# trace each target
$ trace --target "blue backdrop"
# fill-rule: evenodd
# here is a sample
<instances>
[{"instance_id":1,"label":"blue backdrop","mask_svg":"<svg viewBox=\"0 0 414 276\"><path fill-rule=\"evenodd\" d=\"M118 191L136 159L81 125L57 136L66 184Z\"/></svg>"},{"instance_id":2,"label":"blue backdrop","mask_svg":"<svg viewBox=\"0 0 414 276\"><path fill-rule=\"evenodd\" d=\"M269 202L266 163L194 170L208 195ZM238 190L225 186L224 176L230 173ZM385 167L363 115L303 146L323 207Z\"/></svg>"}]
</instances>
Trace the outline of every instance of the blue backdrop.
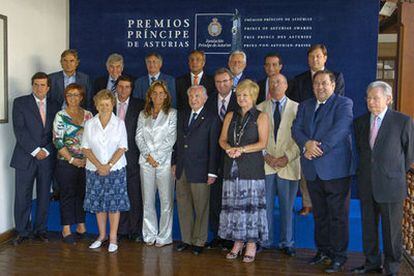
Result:
<instances>
[{"instance_id":1,"label":"blue backdrop","mask_svg":"<svg viewBox=\"0 0 414 276\"><path fill-rule=\"evenodd\" d=\"M344 73L347 95L354 100L354 114L359 115L365 111L364 95L367 84L375 79L376 71L379 0L346 0L301 0L279 1L270 0L254 1L220 1L214 0L197 2L185 0L132 1L128 0L111 1L103 0L70 0L70 47L78 49L81 61L80 70L90 74L92 78L106 74L105 63L107 56L116 51L125 57L125 72L135 76L146 75L144 56L148 53L154 51L161 53L164 58L163 71L175 77L188 72L187 59L188 53L195 48L204 49L207 53L206 72L212 74L217 67L227 66L228 52L234 47L243 47L248 57L247 75L257 80L264 78L263 58L268 51L277 51L282 55L284 63L283 73L290 78L308 69L306 51L310 44L323 43L328 47L328 59L327 68ZM240 28L233 22L237 8L239 15Z\"/></svg>"}]
</instances>

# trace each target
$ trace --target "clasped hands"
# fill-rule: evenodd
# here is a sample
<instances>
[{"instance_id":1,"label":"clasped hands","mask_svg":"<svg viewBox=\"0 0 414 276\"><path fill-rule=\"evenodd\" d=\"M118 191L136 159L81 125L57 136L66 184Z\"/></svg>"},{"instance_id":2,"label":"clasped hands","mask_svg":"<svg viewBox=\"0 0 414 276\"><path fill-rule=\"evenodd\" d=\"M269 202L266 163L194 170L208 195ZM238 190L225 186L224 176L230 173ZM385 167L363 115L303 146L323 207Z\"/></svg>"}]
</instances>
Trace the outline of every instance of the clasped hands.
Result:
<instances>
[{"instance_id":1,"label":"clasped hands","mask_svg":"<svg viewBox=\"0 0 414 276\"><path fill-rule=\"evenodd\" d=\"M323 155L323 152L321 148L320 149L321 142L319 142L314 140L310 140L305 143L305 148L304 157L309 160L311 160L314 158L315 158L319 157Z\"/></svg>"},{"instance_id":2,"label":"clasped hands","mask_svg":"<svg viewBox=\"0 0 414 276\"><path fill-rule=\"evenodd\" d=\"M285 155L281 157L274 157L273 155L267 154L264 157L265 162L271 167L275 169L284 167L286 166L288 162L288 158Z\"/></svg>"},{"instance_id":3,"label":"clasped hands","mask_svg":"<svg viewBox=\"0 0 414 276\"><path fill-rule=\"evenodd\" d=\"M146 160L153 168L157 168L159 165L159 164L149 153L146 158Z\"/></svg>"},{"instance_id":4,"label":"clasped hands","mask_svg":"<svg viewBox=\"0 0 414 276\"><path fill-rule=\"evenodd\" d=\"M226 152L229 157L235 159L233 158L237 158L244 152L243 147L231 147L227 149Z\"/></svg>"},{"instance_id":5,"label":"clasped hands","mask_svg":"<svg viewBox=\"0 0 414 276\"><path fill-rule=\"evenodd\" d=\"M74 158L71 164L72 165L76 167L81 168L85 167L86 163L86 159L85 158L79 159L81 158Z\"/></svg>"}]
</instances>

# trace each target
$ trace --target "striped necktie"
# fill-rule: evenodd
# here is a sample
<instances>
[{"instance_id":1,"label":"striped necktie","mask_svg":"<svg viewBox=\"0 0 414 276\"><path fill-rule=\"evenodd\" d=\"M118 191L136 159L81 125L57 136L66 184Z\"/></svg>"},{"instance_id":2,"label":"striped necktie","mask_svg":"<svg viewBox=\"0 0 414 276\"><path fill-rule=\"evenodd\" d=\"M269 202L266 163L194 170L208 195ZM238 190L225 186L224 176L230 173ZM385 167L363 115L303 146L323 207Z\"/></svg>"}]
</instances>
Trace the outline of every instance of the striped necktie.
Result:
<instances>
[{"instance_id":1,"label":"striped necktie","mask_svg":"<svg viewBox=\"0 0 414 276\"><path fill-rule=\"evenodd\" d=\"M226 114L226 107L225 105L226 101L224 98L221 102L221 107L219 112L219 116L221 120L222 121L223 121Z\"/></svg>"}]
</instances>

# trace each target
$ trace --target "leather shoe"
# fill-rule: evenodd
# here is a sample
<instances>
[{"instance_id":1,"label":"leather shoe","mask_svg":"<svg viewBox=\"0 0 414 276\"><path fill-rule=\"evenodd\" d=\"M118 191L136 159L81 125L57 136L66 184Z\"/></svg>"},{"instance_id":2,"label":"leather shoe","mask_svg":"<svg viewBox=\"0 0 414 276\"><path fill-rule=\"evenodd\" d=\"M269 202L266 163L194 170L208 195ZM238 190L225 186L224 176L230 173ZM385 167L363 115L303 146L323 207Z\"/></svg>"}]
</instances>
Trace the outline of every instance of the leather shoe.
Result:
<instances>
[{"instance_id":1,"label":"leather shoe","mask_svg":"<svg viewBox=\"0 0 414 276\"><path fill-rule=\"evenodd\" d=\"M193 245L195 246L192 246L192 253L196 256L200 255L202 253L203 247L197 246Z\"/></svg>"},{"instance_id":2,"label":"leather shoe","mask_svg":"<svg viewBox=\"0 0 414 276\"><path fill-rule=\"evenodd\" d=\"M184 251L185 250L190 248L190 245L186 243L182 242L178 244L176 248L177 251L180 252Z\"/></svg>"},{"instance_id":3,"label":"leather shoe","mask_svg":"<svg viewBox=\"0 0 414 276\"><path fill-rule=\"evenodd\" d=\"M338 262L334 262L324 271L327 273L334 273L343 271L343 263Z\"/></svg>"},{"instance_id":4,"label":"leather shoe","mask_svg":"<svg viewBox=\"0 0 414 276\"><path fill-rule=\"evenodd\" d=\"M357 267L352 269L351 272L355 274L364 274L372 272L381 273L382 275L383 269L384 268L375 266L371 267L363 265L364 266Z\"/></svg>"},{"instance_id":5,"label":"leather shoe","mask_svg":"<svg viewBox=\"0 0 414 276\"><path fill-rule=\"evenodd\" d=\"M66 236L62 236L62 239L64 243L69 244L75 244L76 242L75 236L72 234L70 234Z\"/></svg>"},{"instance_id":6,"label":"leather shoe","mask_svg":"<svg viewBox=\"0 0 414 276\"><path fill-rule=\"evenodd\" d=\"M312 212L312 207L304 207L299 211L299 215L304 216L305 216Z\"/></svg>"},{"instance_id":7,"label":"leather shoe","mask_svg":"<svg viewBox=\"0 0 414 276\"><path fill-rule=\"evenodd\" d=\"M35 238L43 242L48 242L49 240L48 241L48 236L46 232L40 232L36 234L35 233Z\"/></svg>"},{"instance_id":8,"label":"leather shoe","mask_svg":"<svg viewBox=\"0 0 414 276\"><path fill-rule=\"evenodd\" d=\"M209 249L218 248L222 248L223 246L223 240L221 238L217 237L215 238L208 243L206 244L206 248Z\"/></svg>"},{"instance_id":9,"label":"leather shoe","mask_svg":"<svg viewBox=\"0 0 414 276\"><path fill-rule=\"evenodd\" d=\"M29 237L25 236L22 236L18 235L13 241L13 245L17 246L18 245L22 243L27 240L29 240Z\"/></svg>"},{"instance_id":10,"label":"leather shoe","mask_svg":"<svg viewBox=\"0 0 414 276\"><path fill-rule=\"evenodd\" d=\"M292 257L296 256L296 253L295 248L291 247L284 247L286 248L282 248L284 249L282 250L284 254L286 254L288 256Z\"/></svg>"},{"instance_id":11,"label":"leather shoe","mask_svg":"<svg viewBox=\"0 0 414 276\"><path fill-rule=\"evenodd\" d=\"M325 254L321 252L317 252L317 254L308 262L310 265L314 265L319 264L321 263L330 261L330 258Z\"/></svg>"}]
</instances>

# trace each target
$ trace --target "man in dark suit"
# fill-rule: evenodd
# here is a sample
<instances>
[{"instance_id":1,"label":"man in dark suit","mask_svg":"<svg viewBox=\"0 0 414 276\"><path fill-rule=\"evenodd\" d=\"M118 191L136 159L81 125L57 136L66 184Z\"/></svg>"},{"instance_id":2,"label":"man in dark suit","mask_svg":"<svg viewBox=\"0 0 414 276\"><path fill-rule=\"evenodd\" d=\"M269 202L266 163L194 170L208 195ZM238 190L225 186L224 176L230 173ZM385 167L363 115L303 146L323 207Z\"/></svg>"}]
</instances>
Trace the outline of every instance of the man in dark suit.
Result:
<instances>
[{"instance_id":1,"label":"man in dark suit","mask_svg":"<svg viewBox=\"0 0 414 276\"><path fill-rule=\"evenodd\" d=\"M267 77L259 81L258 84L260 89L257 101L257 105L264 101L268 99L270 99L269 84L269 78L278 74L279 74L283 67L283 62L281 57L278 53L274 52L267 53L264 59L264 69Z\"/></svg>"},{"instance_id":2,"label":"man in dark suit","mask_svg":"<svg viewBox=\"0 0 414 276\"><path fill-rule=\"evenodd\" d=\"M357 172L358 182L358 190L361 203L363 247L366 260L364 265L353 269L354 273L382 272L382 260L379 245L379 221L381 217L384 257L384 267L387 275L397 275L402 258L402 230L403 202L407 195L406 173L414 161L414 127L412 118L392 110L387 107L392 101L392 88L386 82L376 81L367 86L367 104L369 112L356 119L354 123L356 145L359 156L359 164Z\"/></svg>"},{"instance_id":3,"label":"man in dark suit","mask_svg":"<svg viewBox=\"0 0 414 276\"><path fill-rule=\"evenodd\" d=\"M48 93L48 97L57 102L60 106L64 107L64 90L69 84L74 83L80 84L84 87L85 91L85 100L82 106L86 109L90 109L91 105L93 105L92 100L92 95L90 79L88 75L77 70L79 63L78 52L74 49L66 49L61 55L60 62L63 70L56 72L50 74L49 76L51 83L50 92Z\"/></svg>"},{"instance_id":4,"label":"man in dark suit","mask_svg":"<svg viewBox=\"0 0 414 276\"><path fill-rule=\"evenodd\" d=\"M300 103L314 96L312 84L312 80L315 73L320 70L326 70L325 66L327 59L327 48L322 44L315 44L310 47L307 52L309 70L295 77L289 84L289 89L286 94L291 99L299 103ZM301 181L300 185L300 189L302 196L303 209L298 212L302 215L307 215L312 209L312 205L306 185L306 181ZM335 93L344 96L345 94L345 87L343 74L338 72L333 72L336 80L335 89Z\"/></svg>"},{"instance_id":5,"label":"man in dark suit","mask_svg":"<svg viewBox=\"0 0 414 276\"><path fill-rule=\"evenodd\" d=\"M214 78L215 80L216 93L209 96L205 106L215 114L217 114L222 121L227 113L236 110L238 105L233 83L233 76L230 70L226 68L221 68L216 70ZM207 244L207 248L224 247L232 247L232 242L228 242L223 240L218 236L219 218L221 210L222 196L222 192L223 170L225 151L219 148L218 159L219 160L217 172L217 178L214 184L210 188L210 199L209 222L210 230L212 233L213 239Z\"/></svg>"},{"instance_id":6,"label":"man in dark suit","mask_svg":"<svg viewBox=\"0 0 414 276\"><path fill-rule=\"evenodd\" d=\"M176 149L173 153L173 173L177 179L176 190L176 196L182 241L177 247L177 251L182 251L192 246L192 251L195 256L201 253L207 239L208 229L210 189L210 185L214 184L217 177L218 158L218 141L221 126L217 114L211 111L204 106L207 99L207 91L203 86L195 85L188 88L189 105L192 110L183 110L178 114L177 129L177 136Z\"/></svg>"},{"instance_id":7,"label":"man in dark suit","mask_svg":"<svg viewBox=\"0 0 414 276\"><path fill-rule=\"evenodd\" d=\"M188 62L190 73L181 76L176 79L176 91L177 107L178 111L186 109L189 110L188 98L187 91L190 86L197 85L201 85L205 87L207 91L207 95L213 94L214 88L214 79L203 71L206 60L206 57L203 51L194 50L189 54Z\"/></svg>"},{"instance_id":8,"label":"man in dark suit","mask_svg":"<svg viewBox=\"0 0 414 276\"><path fill-rule=\"evenodd\" d=\"M316 72L313 81L313 86L315 97L300 103L295 121L292 126L292 135L302 152L301 157L301 167L307 183L314 210L315 232L315 243L318 250L316 256L308 263L317 264L329 259L332 261L330 267L324 270L328 273L338 272L342 270L347 258L347 249L349 236L348 229L350 190L350 179L352 165L351 138L353 114L352 109L353 103L349 98L343 97L334 93L335 87L335 75L331 72L325 70Z\"/></svg>"},{"instance_id":9,"label":"man in dark suit","mask_svg":"<svg viewBox=\"0 0 414 276\"><path fill-rule=\"evenodd\" d=\"M247 58L246 54L242 51L240 50L236 50L231 53L229 57L228 63L228 67L233 75L233 84L235 88L241 80L247 79L244 73L247 63Z\"/></svg>"},{"instance_id":10,"label":"man in dark suit","mask_svg":"<svg viewBox=\"0 0 414 276\"><path fill-rule=\"evenodd\" d=\"M160 71L163 64L163 60L161 55L157 53L153 52L146 55L145 59L145 63L147 68L148 74L137 79L134 86L133 97L140 99L145 100L146 95L149 87L153 82L157 80L161 80L165 82L172 98L172 106L176 108L176 101L175 80L172 76L165 74Z\"/></svg>"},{"instance_id":11,"label":"man in dark suit","mask_svg":"<svg viewBox=\"0 0 414 276\"><path fill-rule=\"evenodd\" d=\"M17 245L29 238L32 228L32 224L30 220L34 180L36 184L37 206L34 225L34 233L36 238L46 242L48 241L47 232L47 215L49 203L49 195L50 187L56 156L56 151L52 141L52 133L53 121L56 113L59 109L57 103L47 97L50 87L50 81L47 74L42 72L38 72L32 76L32 94L15 98L13 105L13 125L16 142L10 165L11 167L15 168L15 199L14 214L16 229L18 234L13 243Z\"/></svg>"},{"instance_id":12,"label":"man in dark suit","mask_svg":"<svg viewBox=\"0 0 414 276\"><path fill-rule=\"evenodd\" d=\"M126 212L121 212L120 218L120 222L118 230L118 234L120 238L128 238L137 242L142 242L142 230L143 210L141 193L140 172L139 163L138 161L140 153L135 141L136 130L139 113L144 109L144 101L140 99L131 98L133 80L127 76L122 76L118 77L116 94L117 102L114 111L120 119L124 120L127 132L128 140L128 151L125 153L127 161L127 183L128 195L131 206L130 210Z\"/></svg>"}]
</instances>

